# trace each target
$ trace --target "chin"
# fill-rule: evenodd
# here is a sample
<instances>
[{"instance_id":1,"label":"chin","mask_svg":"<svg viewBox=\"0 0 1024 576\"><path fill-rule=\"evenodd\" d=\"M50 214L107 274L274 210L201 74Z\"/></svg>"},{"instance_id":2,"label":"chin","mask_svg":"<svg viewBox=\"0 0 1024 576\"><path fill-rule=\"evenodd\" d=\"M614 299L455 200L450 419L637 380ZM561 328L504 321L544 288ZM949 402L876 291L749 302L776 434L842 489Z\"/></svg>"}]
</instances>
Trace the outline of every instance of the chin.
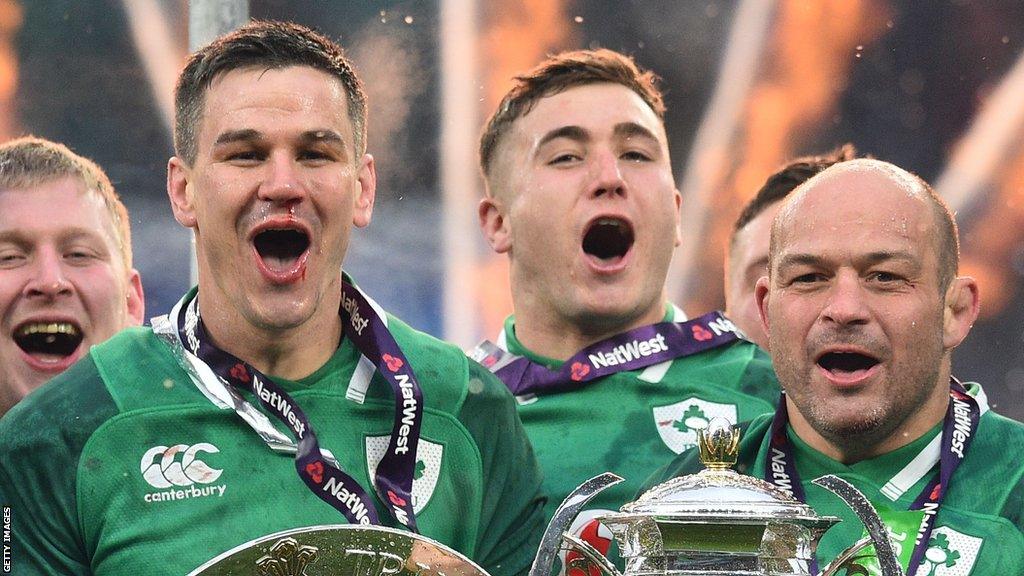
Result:
<instances>
[{"instance_id":1,"label":"chin","mask_svg":"<svg viewBox=\"0 0 1024 576\"><path fill-rule=\"evenodd\" d=\"M872 410L869 409L843 417L833 412L830 417L819 419L815 426L823 435L852 442L860 443L878 436L885 436L888 432L888 427L884 415Z\"/></svg>"},{"instance_id":2,"label":"chin","mask_svg":"<svg viewBox=\"0 0 1024 576\"><path fill-rule=\"evenodd\" d=\"M260 309L254 314L257 325L266 329L274 331L287 330L299 327L308 322L313 315L312 307L302 302L270 306L266 306Z\"/></svg>"}]
</instances>

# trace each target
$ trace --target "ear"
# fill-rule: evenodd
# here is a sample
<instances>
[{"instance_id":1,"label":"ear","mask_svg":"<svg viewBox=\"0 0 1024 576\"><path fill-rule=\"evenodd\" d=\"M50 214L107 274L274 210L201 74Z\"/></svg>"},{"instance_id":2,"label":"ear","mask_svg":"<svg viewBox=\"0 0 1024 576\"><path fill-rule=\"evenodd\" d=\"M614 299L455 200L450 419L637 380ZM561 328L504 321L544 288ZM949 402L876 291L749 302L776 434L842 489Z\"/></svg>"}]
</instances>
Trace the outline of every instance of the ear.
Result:
<instances>
[{"instance_id":1,"label":"ear","mask_svg":"<svg viewBox=\"0 0 1024 576\"><path fill-rule=\"evenodd\" d=\"M507 220L503 214L504 206L500 199L489 194L480 201L478 208L478 217L483 234L494 251L498 253L508 253L512 247L511 235Z\"/></svg>"},{"instance_id":2,"label":"ear","mask_svg":"<svg viewBox=\"0 0 1024 576\"><path fill-rule=\"evenodd\" d=\"M674 192L675 212L675 235L674 246L678 247L682 244L681 223L681 211L682 197L677 188Z\"/></svg>"},{"instance_id":3,"label":"ear","mask_svg":"<svg viewBox=\"0 0 1024 576\"><path fill-rule=\"evenodd\" d=\"M194 202L194 189L191 181L192 177L190 168L177 156L169 158L167 170L167 192L175 219L182 225L188 228L196 228L196 218Z\"/></svg>"},{"instance_id":4,"label":"ear","mask_svg":"<svg viewBox=\"0 0 1024 576\"><path fill-rule=\"evenodd\" d=\"M362 228L370 225L375 199L376 181L375 162L373 156L365 153L360 163L357 180L357 188L354 192L355 196L354 201L353 224L358 227Z\"/></svg>"},{"instance_id":5,"label":"ear","mask_svg":"<svg viewBox=\"0 0 1024 576\"><path fill-rule=\"evenodd\" d=\"M959 345L969 332L980 312L980 297L977 283L972 277L957 277L952 280L945 294L943 326L943 345L945 350L949 351Z\"/></svg>"},{"instance_id":6,"label":"ear","mask_svg":"<svg viewBox=\"0 0 1024 576\"><path fill-rule=\"evenodd\" d=\"M132 325L140 325L144 322L145 312L144 295L139 272L133 268L129 273L127 288L127 307L128 317Z\"/></svg>"},{"instance_id":7,"label":"ear","mask_svg":"<svg viewBox=\"0 0 1024 576\"><path fill-rule=\"evenodd\" d=\"M759 317L761 321L762 327L766 335L770 335L770 326L768 313L769 297L769 278L766 276L761 276L758 280L755 286L755 292L754 294L757 306Z\"/></svg>"}]
</instances>

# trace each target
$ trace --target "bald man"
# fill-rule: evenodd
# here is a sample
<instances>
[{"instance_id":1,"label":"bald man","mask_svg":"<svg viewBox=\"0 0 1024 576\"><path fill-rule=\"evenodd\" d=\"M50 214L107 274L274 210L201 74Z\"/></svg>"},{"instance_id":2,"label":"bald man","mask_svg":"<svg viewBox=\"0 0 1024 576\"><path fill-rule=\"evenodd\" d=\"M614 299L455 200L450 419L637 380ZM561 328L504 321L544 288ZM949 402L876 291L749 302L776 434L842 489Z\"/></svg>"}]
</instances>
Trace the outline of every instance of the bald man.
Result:
<instances>
[{"instance_id":1,"label":"bald man","mask_svg":"<svg viewBox=\"0 0 1024 576\"><path fill-rule=\"evenodd\" d=\"M947 206L923 180L891 164L862 158L832 166L798 188L783 205L772 227L768 275L757 282L755 296L777 374L786 396L775 414L753 420L740 443L739 469L764 478L822 513L840 516L844 521L824 535L816 556L822 566L863 535L863 528L835 496L809 482L825 474L836 474L854 484L874 503L888 527L907 574L1024 574L1024 466L1011 448L1024 444L1024 425L990 412L980 384L956 380L951 371L951 351L966 337L979 311L979 290L973 278L957 276L958 242L956 225ZM694 454L686 453L648 483L696 470Z\"/></svg>"}]
</instances>

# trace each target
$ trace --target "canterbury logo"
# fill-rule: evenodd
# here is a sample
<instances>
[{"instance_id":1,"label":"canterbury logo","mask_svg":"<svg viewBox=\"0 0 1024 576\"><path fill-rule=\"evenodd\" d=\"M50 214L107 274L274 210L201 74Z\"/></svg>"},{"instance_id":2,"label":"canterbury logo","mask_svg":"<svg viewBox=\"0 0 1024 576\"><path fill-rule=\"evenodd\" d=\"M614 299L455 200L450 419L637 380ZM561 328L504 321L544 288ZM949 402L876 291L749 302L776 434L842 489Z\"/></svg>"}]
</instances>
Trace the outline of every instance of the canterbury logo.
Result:
<instances>
[{"instance_id":1,"label":"canterbury logo","mask_svg":"<svg viewBox=\"0 0 1024 576\"><path fill-rule=\"evenodd\" d=\"M203 442L190 446L182 444L171 446L156 446L148 450L142 458L140 466L144 479L154 488L187 487L196 484L210 484L220 477L222 470L212 468L197 457L200 453L215 454L220 450L212 444Z\"/></svg>"}]
</instances>

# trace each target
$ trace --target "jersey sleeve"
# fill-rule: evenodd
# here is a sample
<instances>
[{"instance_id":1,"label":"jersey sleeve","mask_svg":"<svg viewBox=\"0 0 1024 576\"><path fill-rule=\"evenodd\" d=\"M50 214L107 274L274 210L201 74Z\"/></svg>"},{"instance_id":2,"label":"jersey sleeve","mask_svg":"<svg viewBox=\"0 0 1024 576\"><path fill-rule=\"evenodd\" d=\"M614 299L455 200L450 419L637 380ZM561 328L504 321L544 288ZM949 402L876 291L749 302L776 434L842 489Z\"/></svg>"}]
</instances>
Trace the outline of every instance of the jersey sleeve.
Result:
<instances>
[{"instance_id":1,"label":"jersey sleeve","mask_svg":"<svg viewBox=\"0 0 1024 576\"><path fill-rule=\"evenodd\" d=\"M13 408L0 422L0 502L10 517L11 548L10 553L12 573L22 575L91 575L85 544L78 516L77 482L80 456L83 447L98 424L117 412L91 358L86 357L66 372L44 385ZM77 392L69 395L61 387L73 386Z\"/></svg>"},{"instance_id":2,"label":"jersey sleeve","mask_svg":"<svg viewBox=\"0 0 1024 576\"><path fill-rule=\"evenodd\" d=\"M528 572L538 547L543 530L543 507L546 501L541 491L541 474L530 444L515 408L515 401L501 382L479 364L469 361L469 392L459 412L459 419L476 441L481 457L485 497L482 503L480 528L475 559L491 576L513 576Z\"/></svg>"}]
</instances>

